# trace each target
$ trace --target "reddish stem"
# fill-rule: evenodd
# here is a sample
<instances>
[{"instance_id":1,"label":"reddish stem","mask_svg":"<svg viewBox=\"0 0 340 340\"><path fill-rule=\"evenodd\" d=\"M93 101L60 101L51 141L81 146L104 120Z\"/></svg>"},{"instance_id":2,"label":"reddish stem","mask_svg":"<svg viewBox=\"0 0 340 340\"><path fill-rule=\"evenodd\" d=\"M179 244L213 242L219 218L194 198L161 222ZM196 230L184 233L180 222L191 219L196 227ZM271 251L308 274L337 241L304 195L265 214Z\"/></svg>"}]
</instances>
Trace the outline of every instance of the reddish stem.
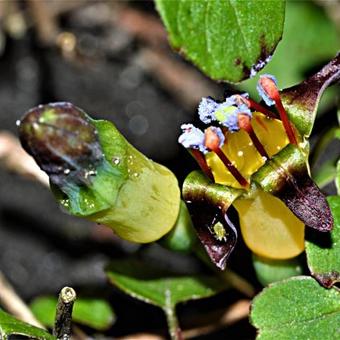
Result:
<instances>
[{"instance_id":1,"label":"reddish stem","mask_svg":"<svg viewBox=\"0 0 340 340\"><path fill-rule=\"evenodd\" d=\"M189 149L191 154L195 159L198 164L204 173L212 180L214 180L214 178L210 168L209 167L203 154L199 150L195 149Z\"/></svg>"},{"instance_id":2,"label":"reddish stem","mask_svg":"<svg viewBox=\"0 0 340 340\"><path fill-rule=\"evenodd\" d=\"M224 153L219 147L215 148L211 151L214 151L224 164L237 181L238 181L241 186L246 187L249 185L247 181L241 174L237 169L230 161Z\"/></svg>"}]
</instances>

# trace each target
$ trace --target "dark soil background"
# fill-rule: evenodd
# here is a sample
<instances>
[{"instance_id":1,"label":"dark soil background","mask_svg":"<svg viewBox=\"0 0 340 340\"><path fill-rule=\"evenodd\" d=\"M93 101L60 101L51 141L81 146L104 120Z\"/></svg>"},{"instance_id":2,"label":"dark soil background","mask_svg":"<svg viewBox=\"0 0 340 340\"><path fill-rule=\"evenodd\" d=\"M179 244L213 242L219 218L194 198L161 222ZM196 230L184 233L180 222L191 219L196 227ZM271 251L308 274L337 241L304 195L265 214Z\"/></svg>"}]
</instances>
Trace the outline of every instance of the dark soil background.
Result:
<instances>
[{"instance_id":1,"label":"dark soil background","mask_svg":"<svg viewBox=\"0 0 340 340\"><path fill-rule=\"evenodd\" d=\"M163 35L154 29L151 33L142 23L135 19L135 25L143 27L139 33L133 32L124 6L139 13L144 20L158 21L152 2L123 2L116 8L105 2L91 3L84 1L80 4L60 6L53 19L58 34L69 31L77 41L76 49L69 52L63 43L56 43L53 34L44 36L44 27L28 21L23 32L16 35L2 30L3 43L0 58L0 130L7 130L16 135L16 121L30 108L39 104L57 101L69 101L82 108L93 117L111 120L133 145L152 159L171 168L181 182L190 171L196 167L192 159L176 142L183 122L195 122L195 105L203 95L212 95L222 98L223 93L228 90L225 85L216 85L170 50ZM156 245L142 247L116 239L110 231L86 221L67 215L59 208L48 189L39 184L0 167L0 268L22 298L28 302L39 295L56 294L65 285L74 287L80 295L102 296L109 299L117 315L117 322L107 334L110 338L144 332L159 332L166 336L166 321L160 309L132 299L118 291L107 283L103 268L112 258L125 258L132 255L169 267L181 273L194 273L206 270L196 259L188 255L174 254ZM224 310L233 302L246 297L234 290L229 290L211 299L188 303L178 308L179 317L185 327L215 310ZM240 241L232 257L230 266L249 280L260 290L251 265L249 252ZM245 319L234 325L199 339L254 339L255 331ZM328 126L336 122L333 109L322 117L315 131L320 133ZM26 14L32 10L27 3L18 1L15 9ZM338 143L327 154L327 158L339 148ZM162 59L148 59L151 53L157 54ZM117 16L110 16L107 11L116 11ZM329 187L327 192L334 192L334 187ZM27 17L35 18L33 12Z\"/></svg>"}]
</instances>

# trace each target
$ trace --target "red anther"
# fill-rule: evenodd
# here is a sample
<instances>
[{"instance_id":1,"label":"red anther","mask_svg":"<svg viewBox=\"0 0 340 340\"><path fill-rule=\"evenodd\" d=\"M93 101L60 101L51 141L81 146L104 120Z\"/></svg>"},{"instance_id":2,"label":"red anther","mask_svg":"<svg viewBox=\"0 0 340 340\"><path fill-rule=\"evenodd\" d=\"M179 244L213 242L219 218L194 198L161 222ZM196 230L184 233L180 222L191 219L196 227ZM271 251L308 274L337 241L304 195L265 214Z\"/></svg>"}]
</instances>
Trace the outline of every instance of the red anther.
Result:
<instances>
[{"instance_id":1,"label":"red anther","mask_svg":"<svg viewBox=\"0 0 340 340\"><path fill-rule=\"evenodd\" d=\"M265 157L268 159L269 157L262 144L256 135L251 124L251 118L247 115L243 114L239 114L238 119L239 127L247 132L253 143L258 152L262 155L261 156Z\"/></svg>"},{"instance_id":2,"label":"red anther","mask_svg":"<svg viewBox=\"0 0 340 340\"><path fill-rule=\"evenodd\" d=\"M282 104L280 96L279 91L275 83L271 78L267 77L261 77L259 81L260 81L260 84L267 95L270 98L274 101L278 111L280 115L281 120L284 126L286 133L291 144L297 145L297 142L296 137L286 112Z\"/></svg>"},{"instance_id":3,"label":"red anther","mask_svg":"<svg viewBox=\"0 0 340 340\"><path fill-rule=\"evenodd\" d=\"M261 76L259 81L261 86L266 93L268 97L275 101L279 99L280 99L280 97L278 89L273 79L263 76L262 78Z\"/></svg>"},{"instance_id":4,"label":"red anther","mask_svg":"<svg viewBox=\"0 0 340 340\"><path fill-rule=\"evenodd\" d=\"M195 149L189 149L190 152L192 156L193 156L203 172L205 173L207 177L209 177L213 182L214 178L210 168L209 167L203 154L199 150Z\"/></svg>"},{"instance_id":5,"label":"red anther","mask_svg":"<svg viewBox=\"0 0 340 340\"><path fill-rule=\"evenodd\" d=\"M213 150L217 148L219 148L220 142L221 142L220 139L216 133L210 128L209 128L205 130L205 145L208 149Z\"/></svg>"},{"instance_id":6,"label":"red anther","mask_svg":"<svg viewBox=\"0 0 340 340\"><path fill-rule=\"evenodd\" d=\"M238 124L241 130L242 129L248 132L249 132L250 129L252 129L251 123L251 119L248 115L244 114L239 114L238 117Z\"/></svg>"}]
</instances>

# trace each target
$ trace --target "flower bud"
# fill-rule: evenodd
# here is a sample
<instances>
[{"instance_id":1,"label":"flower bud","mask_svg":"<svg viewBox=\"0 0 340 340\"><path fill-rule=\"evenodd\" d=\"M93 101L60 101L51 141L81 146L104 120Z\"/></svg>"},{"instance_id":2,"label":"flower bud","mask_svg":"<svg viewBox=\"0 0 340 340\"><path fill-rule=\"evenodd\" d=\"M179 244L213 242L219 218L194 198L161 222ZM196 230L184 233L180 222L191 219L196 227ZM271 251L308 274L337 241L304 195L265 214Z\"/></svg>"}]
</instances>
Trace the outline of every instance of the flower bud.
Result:
<instances>
[{"instance_id":1,"label":"flower bud","mask_svg":"<svg viewBox=\"0 0 340 340\"><path fill-rule=\"evenodd\" d=\"M180 194L176 178L171 171L147 158L128 143L111 122L100 120L93 120L84 112L70 103L56 103L39 106L28 111L23 118L19 127L20 139L25 150L33 156L38 164L50 177L51 188L56 198L70 213L111 227L117 235L124 239L134 242L143 243L155 241L170 231L174 225L178 216L180 201Z\"/></svg>"}]
</instances>

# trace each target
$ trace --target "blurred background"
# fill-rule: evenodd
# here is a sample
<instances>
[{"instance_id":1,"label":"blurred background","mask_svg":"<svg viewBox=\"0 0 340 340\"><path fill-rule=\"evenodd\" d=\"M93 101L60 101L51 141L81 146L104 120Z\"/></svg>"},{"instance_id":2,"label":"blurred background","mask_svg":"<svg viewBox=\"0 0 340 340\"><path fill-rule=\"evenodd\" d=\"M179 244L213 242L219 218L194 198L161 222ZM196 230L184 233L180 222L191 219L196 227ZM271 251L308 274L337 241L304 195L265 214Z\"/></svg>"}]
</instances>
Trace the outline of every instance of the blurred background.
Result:
<instances>
[{"instance_id":1,"label":"blurred background","mask_svg":"<svg viewBox=\"0 0 340 340\"><path fill-rule=\"evenodd\" d=\"M257 99L253 91L256 78L233 87L213 82L169 48L166 34L152 1L29 0L24 1L0 0L0 269L25 301L44 294L55 294L66 284L87 295L102 296L109 299L118 316L117 322L107 333L107 337L122 337L137 333L148 333L166 334L166 322L160 310L124 295L107 284L103 267L112 258L126 257L133 254L183 273L195 273L204 270L199 262L191 256L171 253L157 245L144 247L119 240L109 230L63 213L54 200L47 187L41 183L47 180L43 177L36 179L29 171L31 164L22 165L21 161L24 157L16 138L16 122L28 109L39 104L58 101L70 101L94 117L111 120L132 144L149 157L173 170L181 183L187 174L196 167L189 155L177 143L181 123L197 122L196 107L201 98L208 95L221 99L226 94L246 89ZM281 88L290 86L312 74L336 54L339 47L340 1L288 1L284 34L271 63L263 72L275 74ZM241 293L230 290L215 298L198 302L191 302L179 308L180 319L184 326L199 325L204 315L225 309L232 303L244 298ZM324 96L312 140L312 144L330 127L336 124L337 88L330 88ZM255 332L245 318L227 327L206 336L196 334L196 339L254 338ZM260 284L255 281L248 251L240 242L231 259L231 267L260 290ZM339 144L334 144L325 157L330 157L340 148ZM334 189L331 185L325 190L331 194Z\"/></svg>"}]
</instances>

